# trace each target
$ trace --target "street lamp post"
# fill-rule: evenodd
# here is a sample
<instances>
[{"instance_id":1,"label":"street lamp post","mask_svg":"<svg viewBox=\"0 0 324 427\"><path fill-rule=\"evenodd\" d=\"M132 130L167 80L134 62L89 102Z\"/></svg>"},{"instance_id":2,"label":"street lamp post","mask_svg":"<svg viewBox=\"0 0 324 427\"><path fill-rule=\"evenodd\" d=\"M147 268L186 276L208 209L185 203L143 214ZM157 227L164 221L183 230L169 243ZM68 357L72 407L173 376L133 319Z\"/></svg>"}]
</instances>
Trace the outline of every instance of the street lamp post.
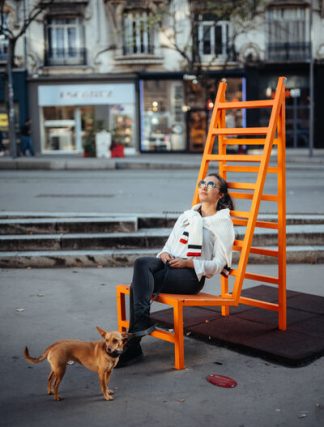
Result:
<instances>
[{"instance_id":1,"label":"street lamp post","mask_svg":"<svg viewBox=\"0 0 324 427\"><path fill-rule=\"evenodd\" d=\"M310 0L309 19L309 28L310 50L310 56L309 79L309 109L310 107L309 114L309 157L313 157L314 137L314 69L313 46L313 0Z\"/></svg>"}]
</instances>

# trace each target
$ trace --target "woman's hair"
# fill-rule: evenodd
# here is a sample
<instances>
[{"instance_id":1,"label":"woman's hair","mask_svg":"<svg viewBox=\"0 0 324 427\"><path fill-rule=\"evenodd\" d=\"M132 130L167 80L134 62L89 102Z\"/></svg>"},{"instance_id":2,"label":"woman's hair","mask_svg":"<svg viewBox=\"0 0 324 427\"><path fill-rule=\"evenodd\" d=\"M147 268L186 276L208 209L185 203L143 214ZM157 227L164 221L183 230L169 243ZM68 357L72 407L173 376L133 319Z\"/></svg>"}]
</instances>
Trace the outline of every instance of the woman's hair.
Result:
<instances>
[{"instance_id":1,"label":"woman's hair","mask_svg":"<svg viewBox=\"0 0 324 427\"><path fill-rule=\"evenodd\" d=\"M228 208L228 209L233 210L234 210L234 204L232 199L228 192L228 186L226 181L220 176L216 173L210 173L206 175L216 177L219 182L220 185L219 190L222 195L222 196L218 201L216 208L217 211Z\"/></svg>"}]
</instances>

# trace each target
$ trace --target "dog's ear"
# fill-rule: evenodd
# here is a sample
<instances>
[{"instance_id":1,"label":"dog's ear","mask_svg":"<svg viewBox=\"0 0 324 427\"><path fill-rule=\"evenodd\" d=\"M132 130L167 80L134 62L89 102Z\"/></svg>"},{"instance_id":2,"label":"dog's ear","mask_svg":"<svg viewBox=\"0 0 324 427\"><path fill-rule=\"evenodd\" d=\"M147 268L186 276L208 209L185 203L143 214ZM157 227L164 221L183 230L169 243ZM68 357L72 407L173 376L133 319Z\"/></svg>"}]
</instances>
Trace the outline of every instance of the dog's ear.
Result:
<instances>
[{"instance_id":1,"label":"dog's ear","mask_svg":"<svg viewBox=\"0 0 324 427\"><path fill-rule=\"evenodd\" d=\"M98 326L96 326L96 328L100 335L101 335L104 339L107 333L106 331Z\"/></svg>"}]
</instances>

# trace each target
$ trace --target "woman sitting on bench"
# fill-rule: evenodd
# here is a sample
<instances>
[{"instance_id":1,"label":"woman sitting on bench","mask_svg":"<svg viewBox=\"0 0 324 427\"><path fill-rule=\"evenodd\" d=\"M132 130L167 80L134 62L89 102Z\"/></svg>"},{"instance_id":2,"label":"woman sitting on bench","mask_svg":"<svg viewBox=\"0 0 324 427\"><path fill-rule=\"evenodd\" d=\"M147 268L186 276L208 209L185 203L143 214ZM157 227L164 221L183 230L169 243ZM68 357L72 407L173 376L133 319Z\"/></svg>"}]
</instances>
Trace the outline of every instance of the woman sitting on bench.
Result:
<instances>
[{"instance_id":1,"label":"woman sitting on bench","mask_svg":"<svg viewBox=\"0 0 324 427\"><path fill-rule=\"evenodd\" d=\"M209 278L218 273L228 275L230 270L234 237L234 230L229 211L234 209L233 203L229 194L226 181L217 174L212 173L199 182L198 189L200 203L187 210L178 218L170 235L162 251L155 257L141 257L135 261L132 281L130 291L130 316L129 333L131 337L116 367L126 366L138 360L143 354L140 344L141 337L150 333L158 327L150 318L150 305L152 297L160 293L185 294L198 294L204 286L205 278Z\"/></svg>"}]
</instances>

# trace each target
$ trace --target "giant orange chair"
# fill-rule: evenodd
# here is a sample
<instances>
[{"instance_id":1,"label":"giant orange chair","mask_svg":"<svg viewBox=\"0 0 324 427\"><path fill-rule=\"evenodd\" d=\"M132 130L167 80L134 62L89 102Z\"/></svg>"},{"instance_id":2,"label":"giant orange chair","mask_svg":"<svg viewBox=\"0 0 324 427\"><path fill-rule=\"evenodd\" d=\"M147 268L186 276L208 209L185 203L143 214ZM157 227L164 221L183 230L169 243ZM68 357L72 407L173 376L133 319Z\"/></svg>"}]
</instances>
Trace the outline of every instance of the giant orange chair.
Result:
<instances>
[{"instance_id":1,"label":"giant orange chair","mask_svg":"<svg viewBox=\"0 0 324 427\"><path fill-rule=\"evenodd\" d=\"M219 174L227 180L227 173L256 173L255 183L233 181L228 183L232 198L249 200L251 204L248 211L230 211L234 225L245 226L244 239L234 241L233 250L239 252L238 266L231 271L230 278L220 276L221 286L221 294L209 294L202 292L196 295L180 295L160 293L157 302L173 307L174 330L169 332L160 330L152 332L151 336L174 344L175 369L184 369L184 340L183 307L190 306L220 306L222 315L227 317L230 313L230 307L242 304L276 312L278 313L278 328L286 331L286 208L285 195L286 191L285 176L285 77L279 77L274 98L267 100L227 102L225 98L227 84L224 80L219 84L197 182L206 176L210 162L218 162ZM271 109L269 122L267 127L233 128L226 128L226 114L227 110L248 109L253 108ZM250 280L276 287L278 292L277 303L240 296L244 280ZM248 260L251 253L276 259L278 270L275 276L259 274L247 271ZM255 227L276 230L278 237L276 249L252 246ZM127 329L129 324L126 317L125 297L129 292L129 285L121 284L116 286L118 328L122 331ZM275 203L278 221L273 222L258 219L261 202ZM227 154L227 146L235 145L262 146L261 153L256 155L244 154ZM264 188L267 174L275 174L277 178L277 194L264 194ZM276 154L276 165L270 165L271 154ZM193 204L198 202L197 185L193 199ZM229 278L234 281L229 289ZM217 144L217 150L213 149Z\"/></svg>"}]
</instances>

